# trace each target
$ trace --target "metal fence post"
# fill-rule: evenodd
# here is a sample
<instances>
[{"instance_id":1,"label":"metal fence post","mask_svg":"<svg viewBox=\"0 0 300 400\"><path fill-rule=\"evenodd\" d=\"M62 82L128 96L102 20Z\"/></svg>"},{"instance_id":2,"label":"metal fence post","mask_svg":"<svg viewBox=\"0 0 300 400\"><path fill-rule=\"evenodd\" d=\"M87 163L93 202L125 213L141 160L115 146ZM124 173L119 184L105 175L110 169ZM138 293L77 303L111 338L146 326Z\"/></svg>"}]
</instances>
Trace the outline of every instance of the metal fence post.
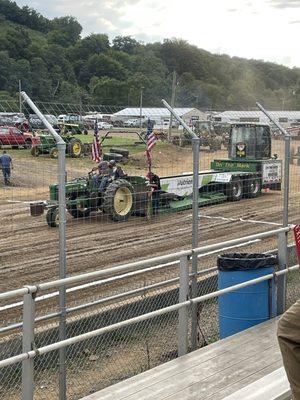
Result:
<instances>
[{"instance_id":1,"label":"metal fence post","mask_svg":"<svg viewBox=\"0 0 300 400\"><path fill-rule=\"evenodd\" d=\"M35 309L35 293L31 293L29 287L29 293L23 296L23 327L22 348L22 352L25 353L33 350L34 344L34 331ZM34 362L33 358L22 361L22 400L33 400L34 392Z\"/></svg>"},{"instance_id":2,"label":"metal fence post","mask_svg":"<svg viewBox=\"0 0 300 400\"><path fill-rule=\"evenodd\" d=\"M58 151L58 156L59 168L58 172L59 178L59 278L63 280L66 276L66 203L65 187L66 181L65 160L66 144L64 143L57 143ZM66 348L64 347L59 350L59 400L66 400L67 383L66 382ZM59 329L59 341L66 339L66 287L62 286L59 290L59 308L60 312Z\"/></svg>"},{"instance_id":3,"label":"metal fence post","mask_svg":"<svg viewBox=\"0 0 300 400\"><path fill-rule=\"evenodd\" d=\"M284 200L283 221L283 227L288 226L289 212L289 187L290 167L290 136L284 136L285 149L284 170Z\"/></svg>"},{"instance_id":4,"label":"metal fence post","mask_svg":"<svg viewBox=\"0 0 300 400\"><path fill-rule=\"evenodd\" d=\"M188 352L188 306L179 309L179 315L178 336L178 356L180 357ZM179 292L179 302L183 302L187 300L189 296L189 275L188 260L187 256L180 257L180 269Z\"/></svg>"},{"instance_id":5,"label":"metal fence post","mask_svg":"<svg viewBox=\"0 0 300 400\"><path fill-rule=\"evenodd\" d=\"M199 229L198 226L199 221L198 218L198 211L199 203L198 205L199 193L199 161L200 139L178 114L174 110L164 99L162 102L165 106L176 119L189 134L191 138L193 150L193 211L192 216L192 247L193 249L198 247L198 241L199 243L198 234ZM191 346L192 350L197 350L197 318L198 320L197 311L198 307L197 304L192 304L191 315L191 320L192 324L191 331ZM192 261L192 281L191 296L192 298L197 297L197 283L198 261L198 257L194 253Z\"/></svg>"},{"instance_id":6,"label":"metal fence post","mask_svg":"<svg viewBox=\"0 0 300 400\"><path fill-rule=\"evenodd\" d=\"M278 234L278 256L279 270L286 269L287 265L287 258L288 260L287 249L288 235L285 231ZM286 275L282 275L277 277L277 313L278 315L282 314L285 310L286 306Z\"/></svg>"},{"instance_id":7,"label":"metal fence post","mask_svg":"<svg viewBox=\"0 0 300 400\"><path fill-rule=\"evenodd\" d=\"M198 247L198 230L199 232L198 223L198 215L199 183L199 151L200 143L199 138L192 138L193 150L193 210L192 239L192 248L194 249ZM198 304L192 304L191 315L191 321L192 325L191 330L191 346L192 350L197 350L197 314ZM198 293L197 277L198 267L198 256L194 253L192 257L192 278L191 297L193 298L197 297Z\"/></svg>"},{"instance_id":8,"label":"metal fence post","mask_svg":"<svg viewBox=\"0 0 300 400\"><path fill-rule=\"evenodd\" d=\"M66 276L66 206L65 185L66 181L65 158L66 144L60 135L55 131L53 127L25 92L21 92L22 96L27 103L44 124L55 139L58 150L58 165L59 195L59 279L64 279ZM62 348L59 352L59 400L66 400L66 367L65 363L66 359L66 349ZM66 290L64 285L59 290L59 304L60 310L59 337L60 341L66 339Z\"/></svg>"}]
</instances>

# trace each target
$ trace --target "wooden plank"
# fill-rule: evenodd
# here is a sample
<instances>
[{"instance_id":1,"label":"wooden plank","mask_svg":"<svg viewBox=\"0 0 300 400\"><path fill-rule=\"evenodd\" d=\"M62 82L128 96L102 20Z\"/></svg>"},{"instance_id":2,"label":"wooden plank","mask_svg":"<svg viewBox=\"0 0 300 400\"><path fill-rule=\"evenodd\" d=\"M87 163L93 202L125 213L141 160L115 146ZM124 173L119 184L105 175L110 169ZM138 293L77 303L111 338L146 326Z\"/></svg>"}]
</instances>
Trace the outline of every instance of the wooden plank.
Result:
<instances>
[{"instance_id":1,"label":"wooden plank","mask_svg":"<svg viewBox=\"0 0 300 400\"><path fill-rule=\"evenodd\" d=\"M206 400L222 400L227 396L235 392L241 388L250 384L281 367L282 367L282 359L280 359L274 363L271 364L266 367L262 368L255 373L251 374L244 378L226 387L222 388L217 392L210 396L208 396Z\"/></svg>"},{"instance_id":2,"label":"wooden plank","mask_svg":"<svg viewBox=\"0 0 300 400\"><path fill-rule=\"evenodd\" d=\"M192 385L186 386L183 390L179 390L171 396L160 397L155 396L155 400L162 400L168 398L168 400L174 400L179 398L182 400L200 400L209 398L209 396L214 399L216 394L224 387L231 385L236 382L238 382L250 375L259 368L268 366L270 363L270 358L272 355L272 350L268 349L258 355L257 352L251 357L228 367L223 366L224 368L218 372L211 375L205 379L200 380ZM139 397L129 397L128 400L135 400ZM140 399L146 400L148 397L141 396ZM272 361L276 360L277 361L275 357L272 357ZM278 359L280 359L280 354L278 354Z\"/></svg>"},{"instance_id":3,"label":"wooden plank","mask_svg":"<svg viewBox=\"0 0 300 400\"><path fill-rule=\"evenodd\" d=\"M227 397L223 400L253 400L255 397L255 400L274 400L285 399L289 396L291 396L291 392L290 387L285 371L283 367L277 369L271 373L252 383L246 386Z\"/></svg>"},{"instance_id":4,"label":"wooden plank","mask_svg":"<svg viewBox=\"0 0 300 400\"><path fill-rule=\"evenodd\" d=\"M273 346L277 347L276 336L276 320L271 320L256 326L199 350L167 363L105 389L93 395L88 396L81 400L105 400L126 399L131 400L148 398L163 399L165 395L170 396L175 395L180 390L191 387L204 380L221 373L225 369L231 367L236 370L238 363L245 362L247 365L247 360L257 353L260 355L262 351ZM215 389L220 392L220 387Z\"/></svg>"}]
</instances>

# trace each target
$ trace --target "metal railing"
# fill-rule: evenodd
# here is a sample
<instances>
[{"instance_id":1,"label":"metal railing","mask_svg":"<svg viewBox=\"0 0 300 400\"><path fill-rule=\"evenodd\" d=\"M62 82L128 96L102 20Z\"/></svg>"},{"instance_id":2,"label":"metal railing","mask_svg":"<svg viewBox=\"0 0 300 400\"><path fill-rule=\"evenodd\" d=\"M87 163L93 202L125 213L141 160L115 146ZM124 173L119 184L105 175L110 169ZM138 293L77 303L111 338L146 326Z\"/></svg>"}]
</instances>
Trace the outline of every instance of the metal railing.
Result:
<instances>
[{"instance_id":1,"label":"metal railing","mask_svg":"<svg viewBox=\"0 0 300 400\"><path fill-rule=\"evenodd\" d=\"M299 269L298 265L287 267L286 250L281 244L287 242L286 238L291 228L289 226L223 242L200 247L190 250L170 254L102 270L35 285L27 286L23 288L0 294L0 300L5 300L23 296L23 320L22 327L23 337L22 353L0 361L0 368L22 362L22 400L33 400L34 388L34 360L45 354L58 350L64 349L68 346L144 321L151 320L159 316L178 311L178 333L177 338L178 356L188 353L188 345L189 333L188 326L189 312L192 307L211 299L221 296L234 290L261 282L284 276L288 273ZM158 266L163 269L165 263L169 269L175 262L179 263L180 270L179 283L179 302L175 304L149 312L84 333L37 348L34 343L34 333L35 323L43 318L49 318L49 315L35 318L36 294L52 289L65 288L72 285L89 281L96 278L105 278L111 281L117 281L126 276L147 271ZM224 289L190 298L190 281L193 276L189 271L189 261L191 257L198 256L233 246L237 246L245 243L277 236L278 244L278 257L279 269L276 273L271 274ZM285 290L280 290L280 286L284 281L276 279L277 291L279 295L277 300L278 308L284 307L285 301L280 295ZM131 294L127 292L109 298L109 302L119 296ZM69 308L69 312L81 309L81 306ZM208 270L197 272L196 279L200 275ZM102 299L98 302L108 301L108 299ZM61 314L57 313L53 317ZM83 306L88 306L94 303Z\"/></svg>"}]
</instances>

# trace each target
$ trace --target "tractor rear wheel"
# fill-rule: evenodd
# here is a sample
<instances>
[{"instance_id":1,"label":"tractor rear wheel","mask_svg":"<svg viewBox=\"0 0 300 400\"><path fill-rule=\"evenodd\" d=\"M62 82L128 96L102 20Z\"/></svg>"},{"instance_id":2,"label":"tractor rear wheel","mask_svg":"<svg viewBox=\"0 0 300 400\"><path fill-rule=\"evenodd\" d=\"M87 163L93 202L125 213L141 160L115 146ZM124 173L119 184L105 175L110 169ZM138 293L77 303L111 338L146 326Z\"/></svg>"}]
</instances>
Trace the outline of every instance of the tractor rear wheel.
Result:
<instances>
[{"instance_id":1,"label":"tractor rear wheel","mask_svg":"<svg viewBox=\"0 0 300 400\"><path fill-rule=\"evenodd\" d=\"M261 179L257 178L249 178L251 179L246 179L244 182L244 196L247 198L255 198L261 195L262 184L261 183Z\"/></svg>"},{"instance_id":2,"label":"tractor rear wheel","mask_svg":"<svg viewBox=\"0 0 300 400\"><path fill-rule=\"evenodd\" d=\"M117 221L124 221L128 219L132 212L133 204L133 194L134 190L132 186L129 182L124 179L119 179L110 183L104 195L103 200L103 211L109 215L112 220Z\"/></svg>"},{"instance_id":3,"label":"tractor rear wheel","mask_svg":"<svg viewBox=\"0 0 300 400\"><path fill-rule=\"evenodd\" d=\"M46 216L46 220L49 227L58 227L59 225L59 209L57 208L50 208L47 212Z\"/></svg>"},{"instance_id":4,"label":"tractor rear wheel","mask_svg":"<svg viewBox=\"0 0 300 400\"><path fill-rule=\"evenodd\" d=\"M72 138L69 143L68 146L68 154L73 158L78 158L82 155L83 147L82 143L79 139L73 138Z\"/></svg>"},{"instance_id":5,"label":"tractor rear wheel","mask_svg":"<svg viewBox=\"0 0 300 400\"><path fill-rule=\"evenodd\" d=\"M237 178L233 178L231 182L228 185L226 189L226 194L228 198L229 201L238 201L242 198L243 194L243 183L241 179Z\"/></svg>"}]
</instances>

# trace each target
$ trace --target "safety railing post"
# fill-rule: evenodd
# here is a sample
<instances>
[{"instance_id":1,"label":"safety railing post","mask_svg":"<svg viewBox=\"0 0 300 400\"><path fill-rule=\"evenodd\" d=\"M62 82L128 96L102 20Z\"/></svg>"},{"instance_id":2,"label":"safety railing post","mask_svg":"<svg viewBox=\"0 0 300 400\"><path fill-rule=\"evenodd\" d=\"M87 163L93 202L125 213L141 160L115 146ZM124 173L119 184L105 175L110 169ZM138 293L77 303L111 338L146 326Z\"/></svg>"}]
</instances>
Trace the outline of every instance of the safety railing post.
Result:
<instances>
[{"instance_id":1,"label":"safety railing post","mask_svg":"<svg viewBox=\"0 0 300 400\"><path fill-rule=\"evenodd\" d=\"M178 356L180 357L188 352L188 307L186 306L179 309L178 314L179 312L178 336ZM180 269L179 292L179 302L184 302L188 299L189 295L189 275L188 260L187 256L182 256L180 259Z\"/></svg>"},{"instance_id":2,"label":"safety railing post","mask_svg":"<svg viewBox=\"0 0 300 400\"><path fill-rule=\"evenodd\" d=\"M286 269L288 260L287 248L288 238L288 232L280 232L278 235L278 258L279 270ZM278 315L282 314L285 310L286 304L286 275L282 275L277 277L277 313Z\"/></svg>"},{"instance_id":3,"label":"safety railing post","mask_svg":"<svg viewBox=\"0 0 300 400\"><path fill-rule=\"evenodd\" d=\"M34 330L35 308L35 293L31 293L29 289L29 293L23 296L23 327L22 348L22 352L26 353L33 350L34 344ZM34 392L34 362L33 358L22 361L22 400L33 400Z\"/></svg>"}]
</instances>

